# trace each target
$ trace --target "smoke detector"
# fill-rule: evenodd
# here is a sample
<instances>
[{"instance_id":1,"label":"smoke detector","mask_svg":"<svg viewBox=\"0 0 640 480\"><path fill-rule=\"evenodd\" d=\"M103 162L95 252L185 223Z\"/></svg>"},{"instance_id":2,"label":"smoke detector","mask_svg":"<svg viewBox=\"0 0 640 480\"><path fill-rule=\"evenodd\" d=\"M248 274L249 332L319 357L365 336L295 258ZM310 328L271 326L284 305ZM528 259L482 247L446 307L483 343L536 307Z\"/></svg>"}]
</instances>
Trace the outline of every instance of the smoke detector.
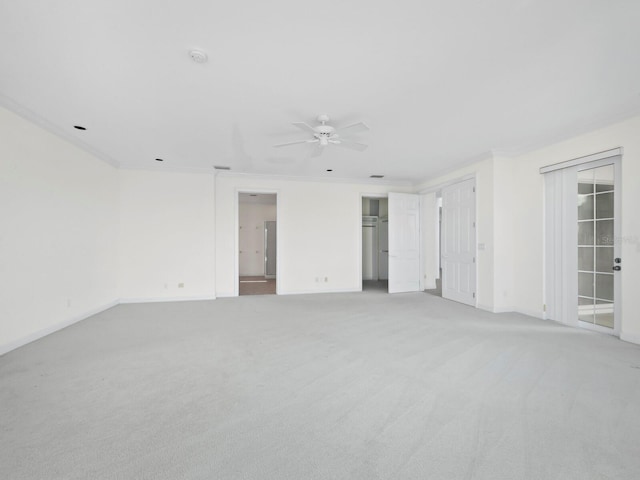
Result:
<instances>
[{"instance_id":1,"label":"smoke detector","mask_svg":"<svg viewBox=\"0 0 640 480\"><path fill-rule=\"evenodd\" d=\"M207 62L208 58L206 54L206 53L203 52L198 50L191 50L189 53L190 58L196 63L202 64Z\"/></svg>"}]
</instances>

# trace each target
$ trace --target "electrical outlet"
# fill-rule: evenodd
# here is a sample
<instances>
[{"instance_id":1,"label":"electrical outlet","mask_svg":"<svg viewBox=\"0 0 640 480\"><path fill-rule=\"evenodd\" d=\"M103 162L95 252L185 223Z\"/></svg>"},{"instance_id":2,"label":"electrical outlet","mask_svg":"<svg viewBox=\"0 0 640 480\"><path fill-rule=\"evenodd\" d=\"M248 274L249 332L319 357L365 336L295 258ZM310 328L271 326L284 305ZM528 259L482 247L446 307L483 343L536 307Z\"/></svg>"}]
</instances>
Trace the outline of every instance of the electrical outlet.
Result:
<instances>
[{"instance_id":1,"label":"electrical outlet","mask_svg":"<svg viewBox=\"0 0 640 480\"><path fill-rule=\"evenodd\" d=\"M184 288L184 283L178 283L178 288Z\"/></svg>"}]
</instances>

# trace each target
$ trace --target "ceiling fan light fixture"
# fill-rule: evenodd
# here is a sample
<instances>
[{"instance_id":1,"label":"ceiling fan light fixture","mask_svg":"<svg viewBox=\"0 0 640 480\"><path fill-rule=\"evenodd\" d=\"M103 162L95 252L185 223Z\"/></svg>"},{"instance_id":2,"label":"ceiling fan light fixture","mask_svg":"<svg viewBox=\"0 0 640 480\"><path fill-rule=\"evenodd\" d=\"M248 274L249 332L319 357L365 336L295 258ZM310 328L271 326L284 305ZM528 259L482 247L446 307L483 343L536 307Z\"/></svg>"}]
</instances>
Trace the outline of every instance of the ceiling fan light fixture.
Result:
<instances>
[{"instance_id":1,"label":"ceiling fan light fixture","mask_svg":"<svg viewBox=\"0 0 640 480\"><path fill-rule=\"evenodd\" d=\"M206 53L202 51L193 49L195 50L189 50L189 55L190 57L195 63L202 64L206 63L208 61L208 57Z\"/></svg>"},{"instance_id":2,"label":"ceiling fan light fixture","mask_svg":"<svg viewBox=\"0 0 640 480\"><path fill-rule=\"evenodd\" d=\"M320 125L312 126L304 122L294 122L293 125L307 133L312 135L312 138L303 139L275 145L273 147L285 147L298 144L315 143L321 148L315 150L312 156L316 156L320 155L324 148L330 144L354 150L361 151L366 149L368 145L346 138L352 134L367 131L369 131L369 127L363 122L359 122L342 127L337 128L329 124L330 118L327 114L321 114L316 118Z\"/></svg>"}]
</instances>

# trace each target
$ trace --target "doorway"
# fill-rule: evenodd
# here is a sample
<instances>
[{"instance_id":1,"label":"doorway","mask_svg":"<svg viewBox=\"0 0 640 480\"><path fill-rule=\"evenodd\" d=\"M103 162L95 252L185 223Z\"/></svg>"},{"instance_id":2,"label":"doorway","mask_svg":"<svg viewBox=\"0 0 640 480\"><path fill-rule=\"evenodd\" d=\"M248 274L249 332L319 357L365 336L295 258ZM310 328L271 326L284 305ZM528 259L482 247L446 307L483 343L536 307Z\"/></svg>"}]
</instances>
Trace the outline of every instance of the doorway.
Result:
<instances>
[{"instance_id":1,"label":"doorway","mask_svg":"<svg viewBox=\"0 0 640 480\"><path fill-rule=\"evenodd\" d=\"M362 197L362 291L373 291L388 292L388 271L389 267L388 232L388 199L380 197Z\"/></svg>"},{"instance_id":2,"label":"doorway","mask_svg":"<svg viewBox=\"0 0 640 480\"><path fill-rule=\"evenodd\" d=\"M618 336L620 329L621 253L620 237L621 229L620 185L621 173L621 151L609 151L541 169L545 177L545 305L548 317L560 322Z\"/></svg>"},{"instance_id":3,"label":"doorway","mask_svg":"<svg viewBox=\"0 0 640 480\"><path fill-rule=\"evenodd\" d=\"M238 295L264 295L277 293L277 194L256 192L239 192L238 197Z\"/></svg>"},{"instance_id":4,"label":"doorway","mask_svg":"<svg viewBox=\"0 0 640 480\"><path fill-rule=\"evenodd\" d=\"M475 179L471 178L442 188L442 217L440 233L440 250L442 297L472 306L476 306L476 226Z\"/></svg>"}]
</instances>

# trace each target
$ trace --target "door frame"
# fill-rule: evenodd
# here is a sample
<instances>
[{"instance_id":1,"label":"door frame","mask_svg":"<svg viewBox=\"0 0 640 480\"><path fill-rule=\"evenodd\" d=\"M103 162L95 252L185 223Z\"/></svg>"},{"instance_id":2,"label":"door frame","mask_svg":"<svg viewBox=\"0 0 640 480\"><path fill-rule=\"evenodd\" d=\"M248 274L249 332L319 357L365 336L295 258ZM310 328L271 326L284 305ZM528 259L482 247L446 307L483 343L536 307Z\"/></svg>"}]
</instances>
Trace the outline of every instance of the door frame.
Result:
<instances>
[{"instance_id":1,"label":"door frame","mask_svg":"<svg viewBox=\"0 0 640 480\"><path fill-rule=\"evenodd\" d=\"M557 179L556 184L561 186L561 192L555 191L554 196L560 196L562 204L562 217L549 219L547 210L555 205L544 205L545 216L544 220L545 236L543 290L545 310L545 318L567 325L619 337L622 323L622 277L620 273L614 274L614 327L610 328L578 320L578 271L577 216L566 218L568 209L577 210L577 172L614 164L614 257L622 257L622 247L616 239L621 238L622 226L622 152L614 150L599 154L573 160L564 167L549 170L547 171L561 170L567 174ZM549 222L554 223L554 229L562 229L551 233L554 238L562 237L560 244L552 242L549 238ZM562 292L558 295L550 295L549 288ZM545 193L545 202L548 202L547 193ZM564 240L574 239L572 243ZM601 157L593 159L597 155Z\"/></svg>"},{"instance_id":2,"label":"door frame","mask_svg":"<svg viewBox=\"0 0 640 480\"><path fill-rule=\"evenodd\" d=\"M478 193L478 182L476 172L473 172L423 189L418 192L420 195L432 193L436 193L436 198L442 195L442 190L447 187L469 180L473 180L476 189L474 201L475 235L475 239L474 254L476 259L474 272L475 278L474 280L476 293L474 305L468 305L474 308L488 309L479 305L480 287L478 280L479 265L480 265L478 253L478 243L482 226L478 215L479 210ZM438 231L438 241L439 259L440 265L442 264L441 233L442 232ZM443 274L440 278L441 284L443 283ZM422 248L424 248L423 240L421 239ZM424 281L424 270L421 275ZM436 229L440 230L440 225L437 225ZM438 217L434 221L439 222ZM424 230L421 227L421 232Z\"/></svg>"},{"instance_id":3,"label":"door frame","mask_svg":"<svg viewBox=\"0 0 640 480\"><path fill-rule=\"evenodd\" d=\"M362 259L363 249L362 226L363 208L362 210L363 199L368 198L379 199L384 198L388 198L388 193L362 193L361 191L359 205L357 210L359 214L357 221L358 228L357 241L358 242L357 249L358 254L357 257L357 276L359 284L359 291L363 291Z\"/></svg>"},{"instance_id":4,"label":"door frame","mask_svg":"<svg viewBox=\"0 0 640 480\"><path fill-rule=\"evenodd\" d=\"M233 280L234 284L234 296L239 296L239 206L239 193L272 194L276 195L276 238L280 240L280 191L276 189L252 188L238 187L234 189L234 223L235 227L234 234L234 276ZM281 263L281 250L280 246L281 242L277 239L276 244L276 295L280 294L280 289L281 271L280 267Z\"/></svg>"}]
</instances>

